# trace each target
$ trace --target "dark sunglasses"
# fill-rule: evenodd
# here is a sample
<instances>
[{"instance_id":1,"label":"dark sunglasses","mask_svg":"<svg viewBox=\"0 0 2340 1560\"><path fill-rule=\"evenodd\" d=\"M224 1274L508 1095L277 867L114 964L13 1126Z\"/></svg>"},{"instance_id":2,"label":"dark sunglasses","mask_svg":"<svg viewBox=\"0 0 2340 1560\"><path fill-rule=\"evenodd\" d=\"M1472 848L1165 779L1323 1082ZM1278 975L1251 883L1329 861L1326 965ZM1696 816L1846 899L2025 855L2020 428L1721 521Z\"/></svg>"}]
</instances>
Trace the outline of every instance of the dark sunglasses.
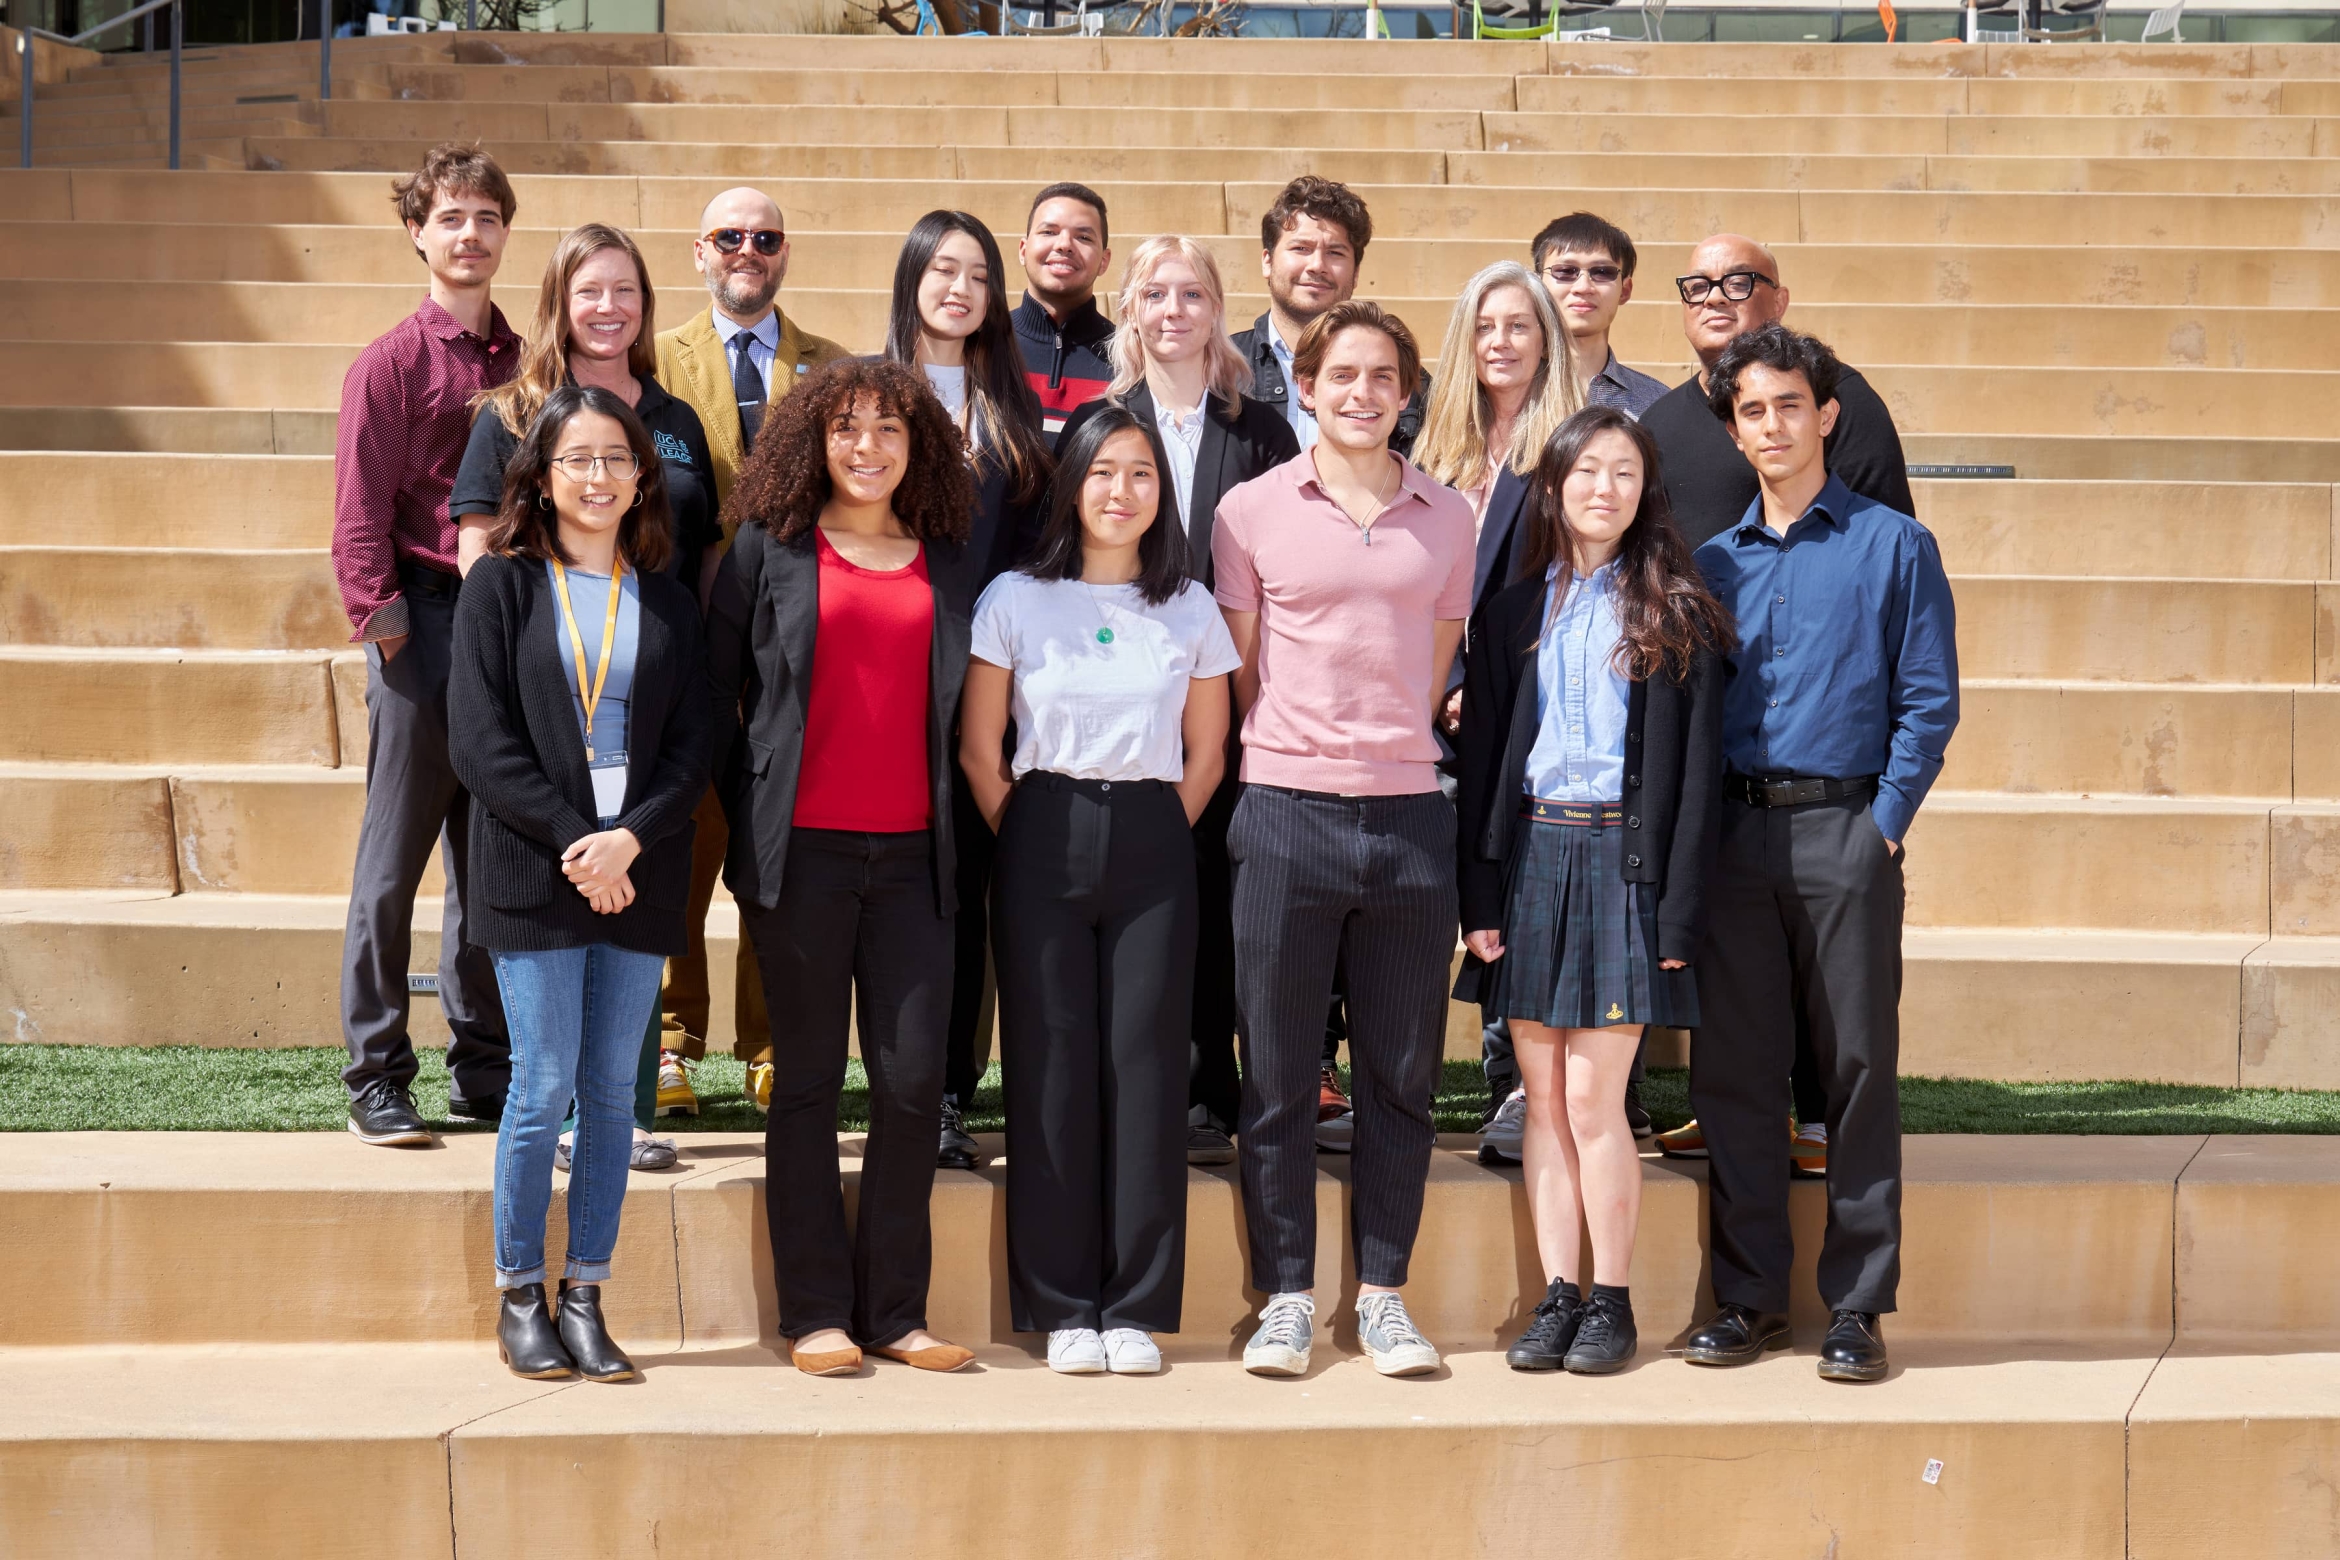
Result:
<instances>
[{"instance_id":1,"label":"dark sunglasses","mask_svg":"<svg viewBox=\"0 0 2340 1560\"><path fill-rule=\"evenodd\" d=\"M738 254L744 245L751 244L758 255L769 257L777 255L785 241L785 231L774 229L747 230L736 228L719 228L704 235L723 255Z\"/></svg>"},{"instance_id":2,"label":"dark sunglasses","mask_svg":"<svg viewBox=\"0 0 2340 1560\"><path fill-rule=\"evenodd\" d=\"M1600 285L1614 285L1623 278L1622 268L1613 264L1595 264L1582 267L1572 264L1556 264L1546 269L1545 275L1556 285L1566 287L1573 285L1583 276Z\"/></svg>"},{"instance_id":3,"label":"dark sunglasses","mask_svg":"<svg viewBox=\"0 0 2340 1560\"><path fill-rule=\"evenodd\" d=\"M1752 271L1734 271L1717 278L1700 275L1681 276L1676 279L1679 294L1686 304L1697 305L1705 302L1718 288L1725 299L1733 302L1744 301L1751 297L1757 283L1773 287L1778 285L1775 279Z\"/></svg>"}]
</instances>

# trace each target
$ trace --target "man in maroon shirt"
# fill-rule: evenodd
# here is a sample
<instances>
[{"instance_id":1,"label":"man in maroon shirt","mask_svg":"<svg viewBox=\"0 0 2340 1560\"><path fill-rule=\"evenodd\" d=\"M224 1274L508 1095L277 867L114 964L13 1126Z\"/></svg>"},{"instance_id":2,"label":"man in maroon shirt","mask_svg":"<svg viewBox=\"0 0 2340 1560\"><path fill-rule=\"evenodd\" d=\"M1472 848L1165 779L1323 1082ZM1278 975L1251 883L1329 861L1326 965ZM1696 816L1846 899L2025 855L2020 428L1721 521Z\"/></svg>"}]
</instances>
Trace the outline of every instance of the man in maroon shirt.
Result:
<instances>
[{"instance_id":1,"label":"man in maroon shirt","mask_svg":"<svg viewBox=\"0 0 2340 1560\"><path fill-rule=\"evenodd\" d=\"M369 657L367 791L346 925L341 995L352 1133L370 1144L427 1143L431 1137L410 1096L417 1065L408 1031L408 969L414 900L434 846L444 839L446 888L438 987L450 1031L450 1118L492 1121L499 1115L510 1071L509 1039L489 957L463 940L462 887L466 875L468 800L449 763L446 702L457 575L457 531L447 514L448 496L469 435L472 396L512 377L522 345L488 296L516 204L510 182L492 158L474 148L451 144L433 148L416 174L393 184L393 200L430 277L428 295L413 314L362 350L345 378L337 430L333 558L345 609Z\"/></svg>"}]
</instances>

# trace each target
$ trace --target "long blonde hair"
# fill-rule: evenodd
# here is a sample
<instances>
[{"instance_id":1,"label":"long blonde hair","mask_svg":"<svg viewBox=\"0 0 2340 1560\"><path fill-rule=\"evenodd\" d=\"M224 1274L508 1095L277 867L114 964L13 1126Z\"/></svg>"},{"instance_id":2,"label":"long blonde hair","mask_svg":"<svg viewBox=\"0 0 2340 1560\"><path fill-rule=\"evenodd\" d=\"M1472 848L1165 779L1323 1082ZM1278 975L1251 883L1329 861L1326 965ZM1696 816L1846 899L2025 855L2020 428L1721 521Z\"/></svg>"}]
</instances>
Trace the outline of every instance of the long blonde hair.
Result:
<instances>
[{"instance_id":1,"label":"long blonde hair","mask_svg":"<svg viewBox=\"0 0 2340 1560\"><path fill-rule=\"evenodd\" d=\"M1454 306L1413 460L1432 479L1460 488L1476 487L1486 480L1493 403L1475 371L1475 339L1478 316L1487 297L1498 288L1515 287L1526 293L1544 334L1545 348L1537 377L1518 418L1504 464L1523 477L1534 471L1541 451L1555 429L1581 406L1571 346L1549 295L1524 266L1506 260L1484 268L1471 278Z\"/></svg>"},{"instance_id":2,"label":"long blonde hair","mask_svg":"<svg viewBox=\"0 0 2340 1560\"><path fill-rule=\"evenodd\" d=\"M1190 266L1213 306L1213 320L1206 332L1206 378L1210 393L1237 405L1252 383L1250 368L1228 339L1225 327L1225 291L1218 268L1209 250L1189 236L1170 234L1151 237L1139 244L1129 259L1115 309L1118 325L1110 349L1115 375L1106 393L1109 399L1120 401L1145 380L1146 360L1137 318L1141 294L1164 263L1176 258Z\"/></svg>"},{"instance_id":3,"label":"long blonde hair","mask_svg":"<svg viewBox=\"0 0 2340 1560\"><path fill-rule=\"evenodd\" d=\"M549 258L542 280L535 317L522 348L520 364L512 379L474 398L473 407L492 405L501 423L516 437L524 436L548 398L571 379L567 299L575 274L592 255L614 248L627 253L636 268L641 298L639 330L628 351L628 367L638 381L650 381L656 373L654 293L641 252L625 231L600 223L584 223L563 236Z\"/></svg>"}]
</instances>

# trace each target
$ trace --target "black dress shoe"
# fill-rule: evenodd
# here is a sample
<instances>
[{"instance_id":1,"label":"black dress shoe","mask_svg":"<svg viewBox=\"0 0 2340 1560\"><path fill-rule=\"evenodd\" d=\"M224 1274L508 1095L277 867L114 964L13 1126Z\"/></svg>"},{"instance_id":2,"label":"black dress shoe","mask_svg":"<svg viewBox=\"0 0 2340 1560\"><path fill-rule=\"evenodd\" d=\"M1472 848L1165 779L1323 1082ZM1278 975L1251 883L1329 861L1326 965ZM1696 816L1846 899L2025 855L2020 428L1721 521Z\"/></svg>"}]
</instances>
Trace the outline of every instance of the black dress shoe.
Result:
<instances>
[{"instance_id":1,"label":"black dress shoe","mask_svg":"<svg viewBox=\"0 0 2340 1560\"><path fill-rule=\"evenodd\" d=\"M1526 1372L1559 1371L1575 1338L1584 1312L1582 1300L1557 1278L1550 1283L1545 1296L1534 1309L1527 1329L1506 1352L1506 1363L1514 1370Z\"/></svg>"},{"instance_id":2,"label":"black dress shoe","mask_svg":"<svg viewBox=\"0 0 2340 1560\"><path fill-rule=\"evenodd\" d=\"M965 1129L962 1108L954 1098L945 1095L941 1108L937 1165L939 1169L973 1170L981 1164L981 1147Z\"/></svg>"},{"instance_id":3,"label":"black dress shoe","mask_svg":"<svg viewBox=\"0 0 2340 1560\"><path fill-rule=\"evenodd\" d=\"M1630 1130L1637 1140L1651 1138L1654 1134L1654 1125L1649 1114L1642 1104L1638 1084L1629 1077L1625 1094L1625 1112Z\"/></svg>"},{"instance_id":4,"label":"black dress shoe","mask_svg":"<svg viewBox=\"0 0 2340 1560\"><path fill-rule=\"evenodd\" d=\"M635 1379L639 1372L609 1336L601 1313L599 1284L575 1284L565 1279L561 1282L558 1321L559 1338L581 1374L593 1381L625 1381Z\"/></svg>"},{"instance_id":5,"label":"black dress shoe","mask_svg":"<svg viewBox=\"0 0 2340 1560\"><path fill-rule=\"evenodd\" d=\"M1820 1350L1818 1373L1824 1381L1871 1382L1882 1379L1888 1372L1888 1355L1878 1314L1844 1309L1833 1311L1830 1326Z\"/></svg>"},{"instance_id":6,"label":"black dress shoe","mask_svg":"<svg viewBox=\"0 0 2340 1560\"><path fill-rule=\"evenodd\" d=\"M1784 1313L1763 1313L1736 1303L1725 1303L1710 1320L1691 1333L1684 1343L1684 1357L1692 1363L1714 1366L1737 1366L1754 1362L1765 1352L1789 1348L1792 1340L1789 1319Z\"/></svg>"},{"instance_id":7,"label":"black dress shoe","mask_svg":"<svg viewBox=\"0 0 2340 1560\"><path fill-rule=\"evenodd\" d=\"M1571 1374L1604 1375L1621 1372L1637 1352L1638 1334L1629 1300L1597 1292L1588 1299L1574 1341L1565 1355L1564 1367Z\"/></svg>"},{"instance_id":8,"label":"black dress shoe","mask_svg":"<svg viewBox=\"0 0 2340 1560\"><path fill-rule=\"evenodd\" d=\"M498 1095L471 1099L450 1089L447 1119L452 1122L499 1125L505 1102L504 1096Z\"/></svg>"},{"instance_id":9,"label":"black dress shoe","mask_svg":"<svg viewBox=\"0 0 2340 1560\"><path fill-rule=\"evenodd\" d=\"M378 1146L426 1145L432 1142L432 1133L415 1108L406 1086L379 1078L367 1086L349 1105L348 1130L367 1144Z\"/></svg>"},{"instance_id":10,"label":"black dress shoe","mask_svg":"<svg viewBox=\"0 0 2340 1560\"><path fill-rule=\"evenodd\" d=\"M500 1358L518 1376L528 1379L567 1379L575 1374L575 1365L547 1308L544 1285L540 1282L501 1291L501 1305L497 1331Z\"/></svg>"}]
</instances>

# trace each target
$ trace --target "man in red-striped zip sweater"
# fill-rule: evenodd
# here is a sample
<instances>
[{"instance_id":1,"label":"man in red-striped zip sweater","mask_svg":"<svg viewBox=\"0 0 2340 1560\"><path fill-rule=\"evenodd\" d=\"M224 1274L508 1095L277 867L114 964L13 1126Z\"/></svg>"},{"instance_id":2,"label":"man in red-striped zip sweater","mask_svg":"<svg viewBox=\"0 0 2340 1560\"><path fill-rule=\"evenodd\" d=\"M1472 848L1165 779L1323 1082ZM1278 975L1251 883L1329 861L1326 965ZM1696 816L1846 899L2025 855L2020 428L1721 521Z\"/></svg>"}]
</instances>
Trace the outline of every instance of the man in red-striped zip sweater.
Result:
<instances>
[{"instance_id":1,"label":"man in red-striped zip sweater","mask_svg":"<svg viewBox=\"0 0 2340 1560\"><path fill-rule=\"evenodd\" d=\"M1069 182L1050 185L1035 197L1018 250L1027 278L1027 291L1012 320L1027 376L1042 405L1045 430L1052 442L1073 409L1104 394L1115 374L1108 357L1114 328L1095 304L1095 290L1111 261L1104 199L1084 185Z\"/></svg>"}]
</instances>

